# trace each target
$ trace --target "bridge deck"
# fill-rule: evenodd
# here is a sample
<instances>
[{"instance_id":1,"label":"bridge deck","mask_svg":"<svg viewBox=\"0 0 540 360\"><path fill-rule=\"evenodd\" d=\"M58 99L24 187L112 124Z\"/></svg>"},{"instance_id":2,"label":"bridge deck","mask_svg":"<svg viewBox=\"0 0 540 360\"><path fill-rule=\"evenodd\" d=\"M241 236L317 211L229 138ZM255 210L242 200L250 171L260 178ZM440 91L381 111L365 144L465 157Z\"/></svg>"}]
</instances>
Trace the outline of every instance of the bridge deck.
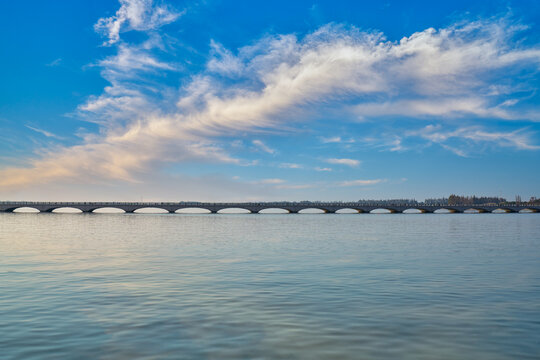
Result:
<instances>
[{"instance_id":1,"label":"bridge deck","mask_svg":"<svg viewBox=\"0 0 540 360\"><path fill-rule=\"evenodd\" d=\"M257 213L262 210L276 208L286 210L291 213L297 213L302 210L316 208L328 213L334 213L339 210L346 209L356 210L360 213L368 213L378 209L383 209L395 213L402 213L407 210L414 209L419 210L424 213L431 213L443 209L456 213L462 213L472 209L481 212L491 213L496 210L503 210L507 212L519 212L523 210L529 210L533 212L540 212L540 205L530 205L526 204L516 205L436 205L414 204L369 204L358 202L266 202L220 203L198 202L74 202L25 202L8 201L0 203L0 212L12 212L17 209L24 207L34 208L42 212L51 212L56 209L67 207L79 209L84 212L92 212L97 209L104 208L117 208L129 213L146 208L160 208L172 213L178 210L189 208L197 208L206 209L213 213L226 209L237 208L248 210L252 213Z\"/></svg>"}]
</instances>

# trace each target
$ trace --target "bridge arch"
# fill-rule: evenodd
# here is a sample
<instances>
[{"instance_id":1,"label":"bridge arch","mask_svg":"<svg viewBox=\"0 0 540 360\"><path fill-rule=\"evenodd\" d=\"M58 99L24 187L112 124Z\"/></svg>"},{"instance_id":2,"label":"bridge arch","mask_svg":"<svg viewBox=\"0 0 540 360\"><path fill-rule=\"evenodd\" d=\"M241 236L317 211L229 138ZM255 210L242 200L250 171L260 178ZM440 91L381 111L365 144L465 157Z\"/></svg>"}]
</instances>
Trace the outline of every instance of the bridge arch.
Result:
<instances>
[{"instance_id":1,"label":"bridge arch","mask_svg":"<svg viewBox=\"0 0 540 360\"><path fill-rule=\"evenodd\" d=\"M69 207L65 206L67 207L59 207L48 210L48 212L57 213L63 213L70 214L81 213L83 212L81 209L73 207Z\"/></svg>"},{"instance_id":2,"label":"bridge arch","mask_svg":"<svg viewBox=\"0 0 540 360\"><path fill-rule=\"evenodd\" d=\"M157 207L142 207L134 210L133 212L139 214L161 214L168 213L170 212L166 209Z\"/></svg>"},{"instance_id":3,"label":"bridge arch","mask_svg":"<svg viewBox=\"0 0 540 360\"><path fill-rule=\"evenodd\" d=\"M291 211L287 209L283 208L271 207L269 208L264 208L257 212L260 214L283 214L290 213Z\"/></svg>"},{"instance_id":4,"label":"bridge arch","mask_svg":"<svg viewBox=\"0 0 540 360\"><path fill-rule=\"evenodd\" d=\"M511 209L506 208L500 207L502 208L498 208L491 211L491 213L497 214L498 213L510 213L515 212Z\"/></svg>"},{"instance_id":5,"label":"bridge arch","mask_svg":"<svg viewBox=\"0 0 540 360\"><path fill-rule=\"evenodd\" d=\"M222 214L248 214L253 212L249 209L237 207L226 207L228 208L223 208L218 210L217 213Z\"/></svg>"},{"instance_id":6,"label":"bridge arch","mask_svg":"<svg viewBox=\"0 0 540 360\"><path fill-rule=\"evenodd\" d=\"M22 206L24 207L19 207L11 209L6 210L6 211L16 213L39 213L40 211L39 209L32 207Z\"/></svg>"},{"instance_id":7,"label":"bridge arch","mask_svg":"<svg viewBox=\"0 0 540 360\"><path fill-rule=\"evenodd\" d=\"M481 208L476 207L472 207L462 211L467 214L472 214L483 213L487 212L486 210Z\"/></svg>"},{"instance_id":8,"label":"bridge arch","mask_svg":"<svg viewBox=\"0 0 540 360\"><path fill-rule=\"evenodd\" d=\"M90 212L98 214L102 213L105 214L125 213L126 211L123 209L115 207L101 207L93 209Z\"/></svg>"},{"instance_id":9,"label":"bridge arch","mask_svg":"<svg viewBox=\"0 0 540 360\"><path fill-rule=\"evenodd\" d=\"M174 213L179 214L207 214L212 212L208 209L200 207L188 207L186 208L181 208L174 211Z\"/></svg>"},{"instance_id":10,"label":"bridge arch","mask_svg":"<svg viewBox=\"0 0 540 360\"><path fill-rule=\"evenodd\" d=\"M540 211L536 209L526 208L527 209L523 209L519 210L519 213L536 213Z\"/></svg>"},{"instance_id":11,"label":"bridge arch","mask_svg":"<svg viewBox=\"0 0 540 360\"><path fill-rule=\"evenodd\" d=\"M454 209L450 208L446 208L442 207L444 208L440 208L433 211L433 213L438 214L446 214L457 213L458 211Z\"/></svg>"},{"instance_id":12,"label":"bridge arch","mask_svg":"<svg viewBox=\"0 0 540 360\"><path fill-rule=\"evenodd\" d=\"M357 214L361 212L360 210L352 208L341 208L337 210L334 212L337 214Z\"/></svg>"},{"instance_id":13,"label":"bridge arch","mask_svg":"<svg viewBox=\"0 0 540 360\"><path fill-rule=\"evenodd\" d=\"M301 214L323 214L329 212L325 209L311 207L307 207L309 208L304 208L299 210L298 213Z\"/></svg>"},{"instance_id":14,"label":"bridge arch","mask_svg":"<svg viewBox=\"0 0 540 360\"><path fill-rule=\"evenodd\" d=\"M388 208L376 208L378 209L374 209L369 212L371 214L387 214L395 213L399 212L394 209Z\"/></svg>"},{"instance_id":15,"label":"bridge arch","mask_svg":"<svg viewBox=\"0 0 540 360\"><path fill-rule=\"evenodd\" d=\"M421 208L408 208L402 211L403 214L419 214L428 213L430 212L426 210Z\"/></svg>"}]
</instances>

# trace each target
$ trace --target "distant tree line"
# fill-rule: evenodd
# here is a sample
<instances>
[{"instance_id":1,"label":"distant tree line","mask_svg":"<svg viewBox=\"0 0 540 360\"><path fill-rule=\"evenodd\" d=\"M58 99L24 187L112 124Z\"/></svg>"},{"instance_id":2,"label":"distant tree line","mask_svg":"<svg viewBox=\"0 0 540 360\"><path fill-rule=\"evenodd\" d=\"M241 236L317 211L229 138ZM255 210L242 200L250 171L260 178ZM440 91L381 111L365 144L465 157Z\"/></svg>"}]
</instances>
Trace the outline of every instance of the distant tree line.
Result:
<instances>
[{"instance_id":1,"label":"distant tree line","mask_svg":"<svg viewBox=\"0 0 540 360\"><path fill-rule=\"evenodd\" d=\"M362 205L396 205L398 206L415 205L420 203L417 200L413 199L397 199L377 200L365 199L361 199L357 202Z\"/></svg>"},{"instance_id":2,"label":"distant tree line","mask_svg":"<svg viewBox=\"0 0 540 360\"><path fill-rule=\"evenodd\" d=\"M488 197L466 196L462 196L453 194L448 197L448 205L479 205L494 204L498 204L507 202L506 198L498 197Z\"/></svg>"},{"instance_id":3,"label":"distant tree line","mask_svg":"<svg viewBox=\"0 0 540 360\"><path fill-rule=\"evenodd\" d=\"M508 205L523 204L540 205L540 199L535 197L531 197L528 201L522 201L520 196L516 196L516 201L509 201L505 198L501 197L479 196L464 196L453 194L446 198L433 198L425 200L424 204L429 205L492 205L496 204L497 205L507 204Z\"/></svg>"},{"instance_id":4,"label":"distant tree line","mask_svg":"<svg viewBox=\"0 0 540 360\"><path fill-rule=\"evenodd\" d=\"M424 204L429 205L491 205L496 204L507 203L507 199L500 197L478 196L464 196L453 194L446 198L447 197L439 198L433 198L425 200Z\"/></svg>"},{"instance_id":5,"label":"distant tree line","mask_svg":"<svg viewBox=\"0 0 540 360\"><path fill-rule=\"evenodd\" d=\"M540 198L532 197L531 197L528 202L529 204L536 205L540 205Z\"/></svg>"},{"instance_id":6,"label":"distant tree line","mask_svg":"<svg viewBox=\"0 0 540 360\"><path fill-rule=\"evenodd\" d=\"M465 196L453 194L448 197L436 198L427 198L424 202L420 202L414 199L388 199L384 200L380 199L360 199L355 202L361 205L371 206L375 205L380 206L388 205L401 206L428 205L435 206L462 205L512 205L521 204L540 205L540 198L532 197L527 201L521 201L521 197L517 196L515 201L508 201L506 198L493 196L478 196L474 195L470 196ZM326 201L311 201L306 200L294 203L304 204L317 203ZM334 201L334 204L346 204L350 202Z\"/></svg>"},{"instance_id":7,"label":"distant tree line","mask_svg":"<svg viewBox=\"0 0 540 360\"><path fill-rule=\"evenodd\" d=\"M425 200L424 204L429 205L475 205L498 204L506 201L506 199L497 197L488 197L466 196L462 196L453 194L446 198L431 198Z\"/></svg>"}]
</instances>

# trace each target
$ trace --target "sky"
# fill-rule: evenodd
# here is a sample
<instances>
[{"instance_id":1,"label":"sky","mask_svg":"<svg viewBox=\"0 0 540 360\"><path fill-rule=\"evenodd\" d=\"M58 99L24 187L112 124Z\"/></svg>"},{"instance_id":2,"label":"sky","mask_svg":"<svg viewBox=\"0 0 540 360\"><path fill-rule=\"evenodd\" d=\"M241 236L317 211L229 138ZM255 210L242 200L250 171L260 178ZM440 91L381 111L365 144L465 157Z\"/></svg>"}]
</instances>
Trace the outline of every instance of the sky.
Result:
<instances>
[{"instance_id":1,"label":"sky","mask_svg":"<svg viewBox=\"0 0 540 360\"><path fill-rule=\"evenodd\" d=\"M536 1L269 1L153 1L149 0L91 1L28 1L1 1L0 10L0 200L117 201L207 201L342 200L445 197L453 193L465 195L540 197L540 3Z\"/></svg>"}]
</instances>

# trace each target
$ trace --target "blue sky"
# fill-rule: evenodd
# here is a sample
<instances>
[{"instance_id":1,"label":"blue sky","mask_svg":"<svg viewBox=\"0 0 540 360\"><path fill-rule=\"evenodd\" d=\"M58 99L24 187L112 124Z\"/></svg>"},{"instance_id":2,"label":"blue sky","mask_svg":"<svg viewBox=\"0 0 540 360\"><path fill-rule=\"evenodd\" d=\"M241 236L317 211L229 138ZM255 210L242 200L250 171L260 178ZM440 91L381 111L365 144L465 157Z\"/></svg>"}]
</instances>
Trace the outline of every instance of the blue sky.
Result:
<instances>
[{"instance_id":1,"label":"blue sky","mask_svg":"<svg viewBox=\"0 0 540 360\"><path fill-rule=\"evenodd\" d=\"M27 200L351 200L373 198L415 198L440 197L454 193L526 198L540 195L540 109L539 105L540 33L540 5L537 1L373 2L349 1L171 1L125 0L111 1L1 2L0 15L2 50L0 64L0 198Z\"/></svg>"}]
</instances>

